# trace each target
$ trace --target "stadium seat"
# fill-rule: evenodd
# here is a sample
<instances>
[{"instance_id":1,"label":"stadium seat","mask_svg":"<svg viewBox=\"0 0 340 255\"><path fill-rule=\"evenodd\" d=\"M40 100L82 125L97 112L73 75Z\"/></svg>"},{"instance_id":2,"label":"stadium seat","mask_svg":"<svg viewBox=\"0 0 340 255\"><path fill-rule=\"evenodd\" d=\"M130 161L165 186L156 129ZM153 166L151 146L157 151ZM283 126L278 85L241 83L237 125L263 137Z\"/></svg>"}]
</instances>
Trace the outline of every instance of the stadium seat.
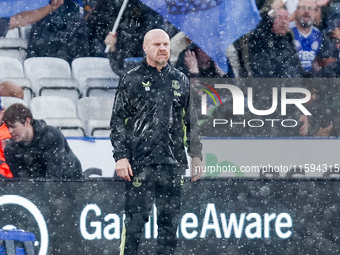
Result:
<instances>
[{"instance_id":1,"label":"stadium seat","mask_svg":"<svg viewBox=\"0 0 340 255\"><path fill-rule=\"evenodd\" d=\"M27 51L27 40L22 38L0 38L0 56L11 57L17 59L22 62L26 59Z\"/></svg>"},{"instance_id":2,"label":"stadium seat","mask_svg":"<svg viewBox=\"0 0 340 255\"><path fill-rule=\"evenodd\" d=\"M325 178L340 178L340 174L339 167L334 167L332 168L328 168L326 172L323 173L322 177Z\"/></svg>"},{"instance_id":3,"label":"stadium seat","mask_svg":"<svg viewBox=\"0 0 340 255\"><path fill-rule=\"evenodd\" d=\"M76 106L70 98L54 96L40 96L32 99L30 103L30 108L35 119L44 119L47 124L60 128L63 133L66 137L75 137L84 136L85 132L81 120L77 116Z\"/></svg>"},{"instance_id":4,"label":"stadium seat","mask_svg":"<svg viewBox=\"0 0 340 255\"><path fill-rule=\"evenodd\" d=\"M25 76L31 80L32 84L33 91L38 95L40 94L37 88L38 80L41 78L72 78L70 66L66 60L60 58L48 57L36 57L34 58L30 58L25 60L23 65L24 67Z\"/></svg>"},{"instance_id":5,"label":"stadium seat","mask_svg":"<svg viewBox=\"0 0 340 255\"><path fill-rule=\"evenodd\" d=\"M100 97L87 97L80 99L77 103L77 110L79 118L81 119L85 128L87 136L104 137L108 137L110 133L110 127L109 127L111 116L114 99L105 97L106 98Z\"/></svg>"},{"instance_id":6,"label":"stadium seat","mask_svg":"<svg viewBox=\"0 0 340 255\"><path fill-rule=\"evenodd\" d=\"M30 101L35 95L35 94L32 89L30 80L26 78L13 78L9 77L11 78L6 78L0 79L0 82L5 81L11 81L19 85L23 88L24 92L24 100L29 106Z\"/></svg>"},{"instance_id":7,"label":"stadium seat","mask_svg":"<svg viewBox=\"0 0 340 255\"><path fill-rule=\"evenodd\" d=\"M16 58L0 56L0 77L17 77L24 78L24 71L22 63L17 59Z\"/></svg>"},{"instance_id":8,"label":"stadium seat","mask_svg":"<svg viewBox=\"0 0 340 255\"><path fill-rule=\"evenodd\" d=\"M20 38L19 28L16 28L8 30L7 34L6 34L5 38Z\"/></svg>"},{"instance_id":9,"label":"stadium seat","mask_svg":"<svg viewBox=\"0 0 340 255\"><path fill-rule=\"evenodd\" d=\"M20 38L27 39L29 39L30 34L32 27L32 25L30 24L19 28L19 34Z\"/></svg>"},{"instance_id":10,"label":"stadium seat","mask_svg":"<svg viewBox=\"0 0 340 255\"><path fill-rule=\"evenodd\" d=\"M84 178L86 179L97 178L102 176L102 171L103 173L102 169L98 168L89 168L85 170L84 169L83 175L84 173Z\"/></svg>"},{"instance_id":11,"label":"stadium seat","mask_svg":"<svg viewBox=\"0 0 340 255\"><path fill-rule=\"evenodd\" d=\"M299 167L295 167L297 168L293 168L289 169L289 170L286 175L286 178L306 178L306 173L304 169Z\"/></svg>"},{"instance_id":12,"label":"stadium seat","mask_svg":"<svg viewBox=\"0 0 340 255\"><path fill-rule=\"evenodd\" d=\"M290 171L286 174L286 178L331 178L335 176L335 177L340 177L339 173L334 173L331 169L317 168L319 166L311 164L312 165L308 168L295 167L290 169ZM314 169L313 167L314 165Z\"/></svg>"},{"instance_id":13,"label":"stadium seat","mask_svg":"<svg viewBox=\"0 0 340 255\"><path fill-rule=\"evenodd\" d=\"M37 86L36 88L38 92L38 96L57 96L66 97L70 98L75 104L82 96L78 87L79 87L77 80L76 80L72 78L40 78L37 82Z\"/></svg>"},{"instance_id":14,"label":"stadium seat","mask_svg":"<svg viewBox=\"0 0 340 255\"><path fill-rule=\"evenodd\" d=\"M280 173L276 171L275 171L272 169L265 169L261 168L260 171L260 178L278 178L280 177Z\"/></svg>"},{"instance_id":15,"label":"stadium seat","mask_svg":"<svg viewBox=\"0 0 340 255\"><path fill-rule=\"evenodd\" d=\"M6 109L11 105L14 104L19 103L25 105L26 107L28 106L27 102L26 102L23 100L19 98L11 97L1 97L1 106Z\"/></svg>"},{"instance_id":16,"label":"stadium seat","mask_svg":"<svg viewBox=\"0 0 340 255\"><path fill-rule=\"evenodd\" d=\"M82 93L86 95L86 80L89 78L119 78L112 70L109 61L110 60L106 58L94 57L84 57L78 58L73 60L71 64L72 72L73 77L78 80Z\"/></svg>"},{"instance_id":17,"label":"stadium seat","mask_svg":"<svg viewBox=\"0 0 340 255\"><path fill-rule=\"evenodd\" d=\"M86 92L86 96L88 97L92 96L93 97L107 97L114 98L119 81L119 78L87 78L86 81L86 87L85 85Z\"/></svg>"}]
</instances>

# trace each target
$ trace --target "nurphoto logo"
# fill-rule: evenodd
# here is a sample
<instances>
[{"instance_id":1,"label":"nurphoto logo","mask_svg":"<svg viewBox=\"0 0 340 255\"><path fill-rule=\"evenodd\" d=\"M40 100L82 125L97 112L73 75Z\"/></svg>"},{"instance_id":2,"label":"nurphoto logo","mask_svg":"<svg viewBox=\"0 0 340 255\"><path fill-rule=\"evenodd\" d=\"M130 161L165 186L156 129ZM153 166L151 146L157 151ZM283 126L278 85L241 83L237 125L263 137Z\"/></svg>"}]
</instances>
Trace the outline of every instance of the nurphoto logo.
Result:
<instances>
[{"instance_id":1,"label":"nurphoto logo","mask_svg":"<svg viewBox=\"0 0 340 255\"><path fill-rule=\"evenodd\" d=\"M297 111L301 115L311 116L311 114L304 104L308 103L311 99L311 92L307 89L303 87L286 86L276 81L265 81L262 83L255 79L252 85L248 87L243 86L242 89L238 86L230 84L224 84L219 80L211 79L209 86L206 82L199 82L200 85L205 85L198 88L204 92L200 95L201 113L202 116L211 114L212 105L214 113L212 123L212 127L229 124L231 128L236 125L253 128L259 128L265 125L272 127L279 123L283 128L290 127L294 127L298 126L298 120L294 118ZM231 115L227 116L222 113L230 109ZM209 104L207 95L209 95L210 104ZM240 116L245 118L240 120ZM221 103L219 105L216 99ZM249 119L250 115L253 118Z\"/></svg>"},{"instance_id":2,"label":"nurphoto logo","mask_svg":"<svg viewBox=\"0 0 340 255\"><path fill-rule=\"evenodd\" d=\"M308 115L312 115L302 104L307 102L311 99L311 95L310 91L304 88L283 87L281 90L281 115L286 115L286 108L288 104L292 104L296 106L303 114ZM244 115L245 103L245 97L242 90L235 85L225 84L216 84L215 88L221 88L227 89L231 92L233 100L233 115ZM253 114L261 116L269 115L275 112L277 108L278 104L278 88L272 88L272 105L270 109L263 110L255 109L253 102L253 88L249 87L247 89L248 95L247 100L247 104L249 109ZM202 107L201 111L202 115L206 115L207 95L202 93L201 98ZM305 94L304 98L291 99L287 98L287 93L296 93ZM222 104L220 97L214 88L208 85L204 83L204 85L209 87L217 96ZM201 89L206 92L212 97L214 96L205 89Z\"/></svg>"}]
</instances>

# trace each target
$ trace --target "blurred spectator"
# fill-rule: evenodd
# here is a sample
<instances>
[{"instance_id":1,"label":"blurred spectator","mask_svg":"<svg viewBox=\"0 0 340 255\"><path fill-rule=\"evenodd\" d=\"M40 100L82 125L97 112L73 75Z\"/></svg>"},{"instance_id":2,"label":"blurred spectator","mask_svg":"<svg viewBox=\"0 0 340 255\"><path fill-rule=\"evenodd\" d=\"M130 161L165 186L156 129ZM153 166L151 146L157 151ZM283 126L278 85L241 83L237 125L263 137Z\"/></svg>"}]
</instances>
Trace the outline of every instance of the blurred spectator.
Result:
<instances>
[{"instance_id":1,"label":"blurred spectator","mask_svg":"<svg viewBox=\"0 0 340 255\"><path fill-rule=\"evenodd\" d=\"M262 20L257 27L251 34L249 38L249 66L251 70L252 77L259 78L303 78L305 74L304 68L303 70L294 41L294 36L289 28L289 13L284 7L273 12L273 19L267 15L263 16ZM299 128L290 131L281 129L276 133L268 134L275 136L286 136L307 135L309 125L307 116L303 115L299 112L292 111L292 112L286 115L300 122ZM254 107L257 109L265 109L272 104L266 100L265 94L270 93L272 86L263 87L261 82L259 93L257 96L260 107ZM253 133L252 136L257 135L264 136L266 133L260 134ZM273 114L274 118L278 117ZM280 85L285 87L285 84Z\"/></svg>"},{"instance_id":2,"label":"blurred spectator","mask_svg":"<svg viewBox=\"0 0 340 255\"><path fill-rule=\"evenodd\" d=\"M213 59L195 44L191 43L186 49L181 52L179 56L176 64L176 68L185 74L190 78L217 78L226 76L226 75L213 60Z\"/></svg>"},{"instance_id":3,"label":"blurred spectator","mask_svg":"<svg viewBox=\"0 0 340 255\"><path fill-rule=\"evenodd\" d=\"M52 12L57 9L62 5L64 1L62 0L51 0L49 4L36 10L27 11L21 12L8 18L6 18L0 17L0 37L5 37L9 29L13 29L19 27L25 26L31 24L32 24L40 20Z\"/></svg>"},{"instance_id":4,"label":"blurred spectator","mask_svg":"<svg viewBox=\"0 0 340 255\"><path fill-rule=\"evenodd\" d=\"M317 7L316 11L315 12L315 16L314 25L319 28L323 28L323 19L326 11L327 11L329 3L332 1L328 0L313 0ZM296 16L296 11L298 8L299 4L299 0L289 0L286 2L286 6L290 14L292 14L292 20L294 20L296 19L295 14ZM281 0L275 0L278 1L283 1Z\"/></svg>"},{"instance_id":5,"label":"blurred spectator","mask_svg":"<svg viewBox=\"0 0 340 255\"><path fill-rule=\"evenodd\" d=\"M335 78L339 77L338 70L339 64L337 63L340 55L340 3L332 4L326 19L326 28L323 32L322 46L317 56L317 61L318 67L317 71L320 72L316 75L319 77L331 78ZM323 67L324 69L320 71Z\"/></svg>"},{"instance_id":6,"label":"blurred spectator","mask_svg":"<svg viewBox=\"0 0 340 255\"><path fill-rule=\"evenodd\" d=\"M280 9L275 12L274 20L266 14L250 36L249 41L249 64L253 77L262 78L296 78L303 77L304 71L301 65L297 51L294 44L294 37L290 31L289 33L289 28L288 11L285 9Z\"/></svg>"},{"instance_id":7,"label":"blurred spectator","mask_svg":"<svg viewBox=\"0 0 340 255\"><path fill-rule=\"evenodd\" d=\"M300 0L295 13L295 20L291 26L293 32L295 37L295 44L298 51L300 60L303 67L305 71L310 72L312 71L313 62L320 48L322 39L321 33L317 28L313 26L318 8L317 3L313 0Z\"/></svg>"},{"instance_id":8,"label":"blurred spectator","mask_svg":"<svg viewBox=\"0 0 340 255\"><path fill-rule=\"evenodd\" d=\"M318 0L316 1L318 8L318 9L314 26L316 26L321 32L325 29L327 25L326 24L327 15L329 11L330 7L334 1L335 0Z\"/></svg>"},{"instance_id":9,"label":"blurred spectator","mask_svg":"<svg viewBox=\"0 0 340 255\"><path fill-rule=\"evenodd\" d=\"M340 1L332 1L328 12L325 19L326 21L326 27L323 32L323 39L322 46L317 56L321 69L315 76L322 78L340 78L340 5ZM327 125L323 125L318 131L318 135L323 136L327 136L331 135L336 136L340 136L340 89L337 79L324 79L315 87L316 95L316 102L320 104L320 108L327 113L326 117L330 120ZM321 113L320 118L323 119L325 118Z\"/></svg>"},{"instance_id":10,"label":"blurred spectator","mask_svg":"<svg viewBox=\"0 0 340 255\"><path fill-rule=\"evenodd\" d=\"M105 0L86 0L88 1L83 1L85 5L85 19L87 27L89 30L89 41L91 50L90 52L90 56L99 57L108 57L104 52L105 48L104 41L109 30L113 26L112 21L112 16L118 14L117 8L118 4L117 1Z\"/></svg>"},{"instance_id":11,"label":"blurred spectator","mask_svg":"<svg viewBox=\"0 0 340 255\"><path fill-rule=\"evenodd\" d=\"M260 12L261 17L262 17L268 14L273 10L278 10L282 8L288 9L287 10L289 14L288 18L289 22L294 21L294 13L297 7L298 1L300 0L288 0L284 2L283 0L263 0L261 1L256 1L259 2L257 5Z\"/></svg>"},{"instance_id":12,"label":"blurred spectator","mask_svg":"<svg viewBox=\"0 0 340 255\"><path fill-rule=\"evenodd\" d=\"M86 0L88 1L83 1L85 5L85 12L86 14L85 19L90 32L91 56L108 57L104 52L105 47L103 43L108 33L112 28L121 6L123 2L122 0L115 1L107 0ZM168 21L164 20L164 25L163 29L168 33L170 37L178 33L178 29L177 29ZM147 6L143 6L143 3L136 1L138 2L128 1L133 3L128 5L128 9L131 9L133 5L139 9L141 8L147 10L148 8ZM129 19L128 15L125 17ZM125 30L129 28L124 28ZM161 22L163 23L163 19Z\"/></svg>"},{"instance_id":13,"label":"blurred spectator","mask_svg":"<svg viewBox=\"0 0 340 255\"><path fill-rule=\"evenodd\" d=\"M74 58L89 56L90 49L89 46L89 35L82 12L83 9L78 0L64 0L64 4L57 10L35 24L32 27L28 41L28 45L27 58L32 57L56 57L64 59L70 63Z\"/></svg>"},{"instance_id":14,"label":"blurred spectator","mask_svg":"<svg viewBox=\"0 0 340 255\"><path fill-rule=\"evenodd\" d=\"M3 121L7 126L12 137L6 144L5 149L5 158L14 177L31 177L54 178L82 178L82 171L80 162L70 148L65 138L59 129L48 125L42 120L34 120L32 114L28 108L21 104L13 104L4 112Z\"/></svg>"},{"instance_id":15,"label":"blurred spectator","mask_svg":"<svg viewBox=\"0 0 340 255\"><path fill-rule=\"evenodd\" d=\"M289 14L289 20L290 22L295 20L295 13L298 7L299 1L300 0L287 0L285 3L281 0L257 0L257 5L260 11L261 16L263 16L267 14L271 9L277 10L284 7L288 10ZM323 27L322 23L324 15L328 8L330 1L331 0L313 0L316 4L318 7L315 14L315 18L314 25L317 27Z\"/></svg>"},{"instance_id":16,"label":"blurred spectator","mask_svg":"<svg viewBox=\"0 0 340 255\"><path fill-rule=\"evenodd\" d=\"M239 61L238 65L238 69L237 74L238 72L239 77L243 77L245 78L253 76L252 67L249 60L249 41L250 37L254 33L251 31L240 38L233 43L234 46L237 52ZM268 19L268 13L273 11L271 10L278 10L286 7L282 0L256 0L256 4L259 10L260 14L263 19ZM288 21L295 20L292 14L288 9L289 14L288 17ZM268 20L269 23L273 21ZM269 29L268 27L263 29ZM259 26L261 24L258 24L258 28ZM262 23L265 25L265 22Z\"/></svg>"},{"instance_id":17,"label":"blurred spectator","mask_svg":"<svg viewBox=\"0 0 340 255\"><path fill-rule=\"evenodd\" d=\"M139 64L145 54L142 47L144 35L147 31L157 28L162 28L164 24L163 18L157 13L137 0L130 0L125 10L118 28L116 35L110 33L106 36L105 45L110 44L111 46L108 56L109 57L112 69L117 75L122 76L127 71ZM122 4L120 0L118 5L117 1L111 4L115 4L115 13L112 13L113 25L115 17L117 17Z\"/></svg>"},{"instance_id":18,"label":"blurred spectator","mask_svg":"<svg viewBox=\"0 0 340 255\"><path fill-rule=\"evenodd\" d=\"M174 66L175 66L179 56L181 52L185 49L190 45L191 41L183 32L180 32L171 38L170 43L170 55L171 53L170 59L170 63Z\"/></svg>"}]
</instances>

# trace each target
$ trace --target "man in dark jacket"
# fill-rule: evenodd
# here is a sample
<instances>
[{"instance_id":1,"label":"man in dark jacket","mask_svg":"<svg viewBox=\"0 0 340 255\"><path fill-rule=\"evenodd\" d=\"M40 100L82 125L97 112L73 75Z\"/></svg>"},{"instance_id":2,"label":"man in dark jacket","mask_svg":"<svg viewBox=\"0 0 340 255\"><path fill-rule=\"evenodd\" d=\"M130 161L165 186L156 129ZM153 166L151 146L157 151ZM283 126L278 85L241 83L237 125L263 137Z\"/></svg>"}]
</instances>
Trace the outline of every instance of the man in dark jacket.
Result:
<instances>
[{"instance_id":1,"label":"man in dark jacket","mask_svg":"<svg viewBox=\"0 0 340 255\"><path fill-rule=\"evenodd\" d=\"M82 173L81 164L70 148L66 140L61 131L54 127L48 125L42 120L34 120L32 114L28 108L21 104L14 104L6 109L3 117L3 121L7 126L12 137L5 145L5 158L14 177L32 177L55 178L82 178Z\"/></svg>"},{"instance_id":2,"label":"man in dark jacket","mask_svg":"<svg viewBox=\"0 0 340 255\"><path fill-rule=\"evenodd\" d=\"M114 158L116 162L116 174L126 180L125 207L126 218L125 222L126 238L122 237L121 254L129 255L138 253L138 246L143 227L148 218L155 196L158 213L158 227L157 254L173 254L177 242L176 233L179 217L181 177L187 167L187 158L184 146L184 134L190 139L188 152L192 158L192 168L198 170L191 180L195 181L200 177L201 155L201 145L198 134L197 118L189 108L189 90L189 81L185 75L167 63L170 56L170 38L163 30L155 29L148 32L144 38L143 48L146 56L141 65L133 69L123 76L120 82L114 104L111 122L111 141L114 148ZM183 122L186 127L186 134L183 128Z\"/></svg>"},{"instance_id":3,"label":"man in dark jacket","mask_svg":"<svg viewBox=\"0 0 340 255\"><path fill-rule=\"evenodd\" d=\"M302 78L305 76L305 72L301 64L296 47L295 48L294 36L289 27L289 14L287 10L283 8L275 10L273 16L264 15L257 27L251 34L249 40L249 65L253 78ZM302 125L299 129L290 129L294 133L288 132L289 133L275 132L275 136L285 136L306 135L308 131L308 119L306 115L301 115L298 119ZM266 87L261 87L261 93L267 93L272 89L271 85ZM268 106L268 100L260 100L261 108ZM291 115L295 118L299 116Z\"/></svg>"},{"instance_id":4,"label":"man in dark jacket","mask_svg":"<svg viewBox=\"0 0 340 255\"><path fill-rule=\"evenodd\" d=\"M83 57L87 57L90 55L89 36L89 32L86 26L85 20L83 16L83 9L80 1L76 0L64 0L64 4L56 11L52 13L33 25L30 33L28 41L27 58L34 57L55 57L64 59L70 63L76 58Z\"/></svg>"},{"instance_id":5,"label":"man in dark jacket","mask_svg":"<svg viewBox=\"0 0 340 255\"><path fill-rule=\"evenodd\" d=\"M145 31L148 31L152 29L161 28L164 26L164 19L156 12L142 3L141 1L135 0L130 0L127 5L120 23L116 34L109 33L104 40L105 45L111 44L108 55L112 69L118 76L123 76L126 72L140 64L143 57L143 51L142 44ZM114 2L112 0L111 5L115 6L116 13L112 13L112 16L117 17L122 3L118 1Z\"/></svg>"},{"instance_id":6,"label":"man in dark jacket","mask_svg":"<svg viewBox=\"0 0 340 255\"><path fill-rule=\"evenodd\" d=\"M276 13L274 20L266 14L257 27L250 36L249 41L249 64L254 78L302 78L304 74L300 61L297 50L294 43L294 36L289 30L289 19L288 21L289 14L286 9L278 9Z\"/></svg>"}]
</instances>

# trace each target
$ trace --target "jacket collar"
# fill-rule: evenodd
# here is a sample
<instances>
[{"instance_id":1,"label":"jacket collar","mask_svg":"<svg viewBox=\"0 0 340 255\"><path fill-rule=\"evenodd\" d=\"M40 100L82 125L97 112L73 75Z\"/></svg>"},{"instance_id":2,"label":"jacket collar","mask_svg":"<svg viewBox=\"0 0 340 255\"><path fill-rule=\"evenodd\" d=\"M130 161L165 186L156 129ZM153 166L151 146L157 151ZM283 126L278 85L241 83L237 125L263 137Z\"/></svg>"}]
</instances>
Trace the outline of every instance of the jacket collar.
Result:
<instances>
[{"instance_id":1,"label":"jacket collar","mask_svg":"<svg viewBox=\"0 0 340 255\"><path fill-rule=\"evenodd\" d=\"M32 126L33 126L33 131L34 133L33 138L30 144L34 144L35 142L40 140L44 132L43 131L47 124L46 124L45 120L40 120L34 119Z\"/></svg>"},{"instance_id":2,"label":"jacket collar","mask_svg":"<svg viewBox=\"0 0 340 255\"><path fill-rule=\"evenodd\" d=\"M160 73L165 74L169 71L170 67L169 68L169 63L167 63L167 65L161 69L161 71L159 72L156 67L153 67L148 64L146 60L146 58L143 58L142 64L143 68L144 68L151 73Z\"/></svg>"}]
</instances>

